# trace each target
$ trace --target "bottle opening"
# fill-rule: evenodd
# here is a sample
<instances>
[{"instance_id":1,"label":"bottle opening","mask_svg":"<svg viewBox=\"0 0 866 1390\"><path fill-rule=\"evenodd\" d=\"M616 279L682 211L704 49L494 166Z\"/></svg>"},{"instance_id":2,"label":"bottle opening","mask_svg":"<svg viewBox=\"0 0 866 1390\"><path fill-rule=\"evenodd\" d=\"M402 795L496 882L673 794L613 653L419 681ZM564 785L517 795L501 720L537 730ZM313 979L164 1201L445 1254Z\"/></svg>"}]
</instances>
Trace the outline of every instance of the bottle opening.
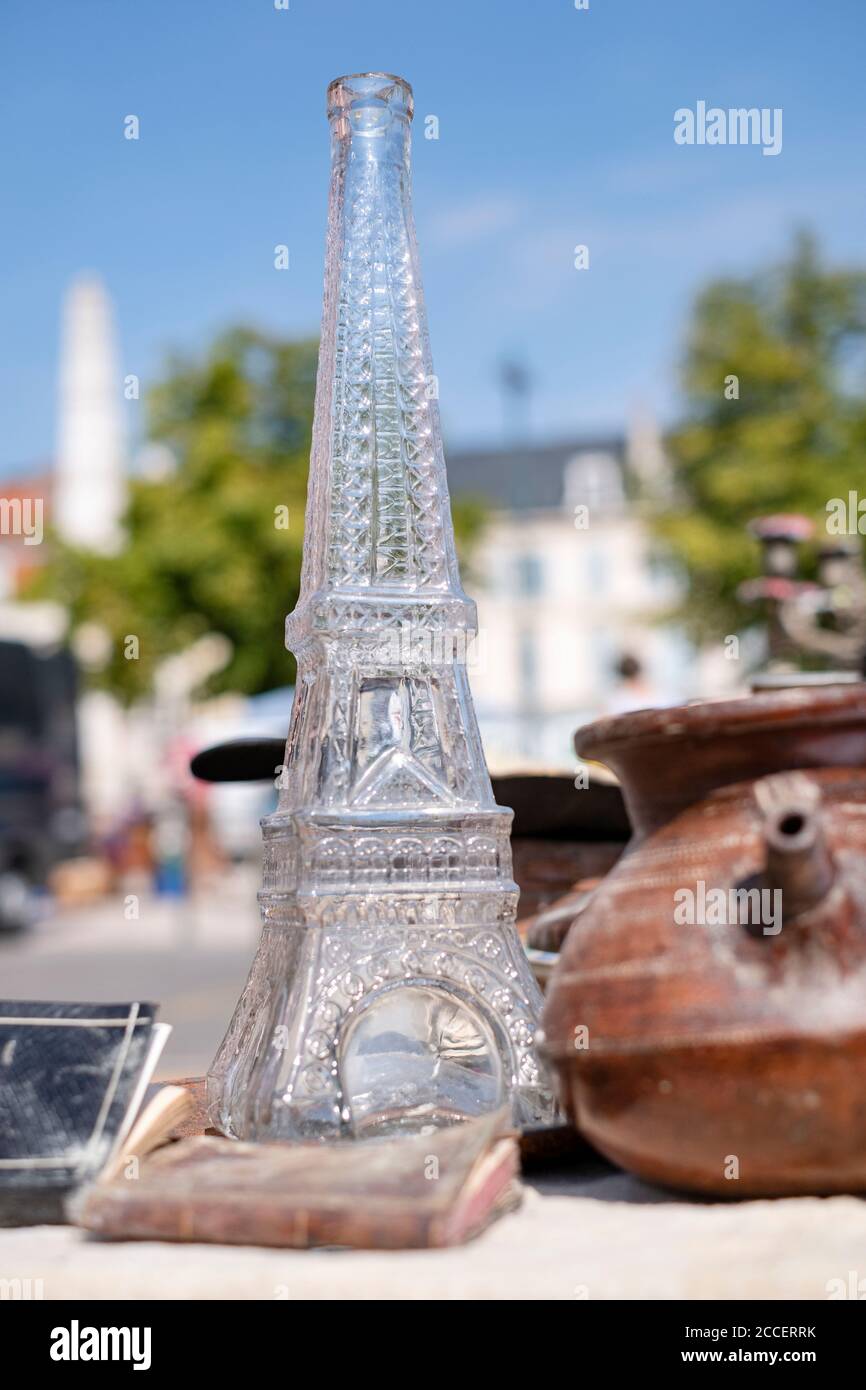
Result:
<instances>
[{"instance_id":1,"label":"bottle opening","mask_svg":"<svg viewBox=\"0 0 866 1390\"><path fill-rule=\"evenodd\" d=\"M327 109L329 118L344 116L352 120L354 113L368 112L401 117L411 120L415 108L411 85L400 77L385 73L361 73L339 77L330 83L327 90Z\"/></svg>"}]
</instances>

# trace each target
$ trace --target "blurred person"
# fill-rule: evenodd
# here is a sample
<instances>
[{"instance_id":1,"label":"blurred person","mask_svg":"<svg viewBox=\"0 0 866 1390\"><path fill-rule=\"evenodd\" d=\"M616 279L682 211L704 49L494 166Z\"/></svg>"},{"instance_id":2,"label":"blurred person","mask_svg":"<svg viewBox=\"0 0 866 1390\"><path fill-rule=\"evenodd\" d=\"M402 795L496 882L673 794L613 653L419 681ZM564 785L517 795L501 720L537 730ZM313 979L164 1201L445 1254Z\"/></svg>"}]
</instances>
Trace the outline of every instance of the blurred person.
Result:
<instances>
[{"instance_id":1,"label":"blurred person","mask_svg":"<svg viewBox=\"0 0 866 1390\"><path fill-rule=\"evenodd\" d=\"M634 654L626 652L621 655L614 668L618 681L608 698L605 713L609 715L616 715L634 710L656 707L667 703L661 693L646 677L642 663Z\"/></svg>"}]
</instances>

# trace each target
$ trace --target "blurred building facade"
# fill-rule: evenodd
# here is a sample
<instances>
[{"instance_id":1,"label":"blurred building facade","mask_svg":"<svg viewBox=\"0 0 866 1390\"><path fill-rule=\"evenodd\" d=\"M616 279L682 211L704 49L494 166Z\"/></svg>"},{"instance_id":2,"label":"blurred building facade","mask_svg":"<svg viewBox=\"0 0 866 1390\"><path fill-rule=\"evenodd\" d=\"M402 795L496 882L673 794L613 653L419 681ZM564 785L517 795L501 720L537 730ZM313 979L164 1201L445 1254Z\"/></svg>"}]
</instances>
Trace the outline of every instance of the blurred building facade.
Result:
<instances>
[{"instance_id":1,"label":"blurred building facade","mask_svg":"<svg viewBox=\"0 0 866 1390\"><path fill-rule=\"evenodd\" d=\"M95 552L110 553L117 551L122 544L121 521L126 503L126 452L121 405L122 384L112 305L102 281L89 273L75 278L65 297L62 311L57 452L54 476L52 519L55 530L67 543Z\"/></svg>"},{"instance_id":2,"label":"blurred building facade","mask_svg":"<svg viewBox=\"0 0 866 1390\"><path fill-rule=\"evenodd\" d=\"M121 522L127 499L127 453L122 414L122 378L115 331L113 307L104 284L92 274L77 276L67 291L62 309L57 448L52 499L52 524L58 535L69 544L97 553L114 554L122 545ZM80 697L78 711L83 796L96 829L105 831L127 810L131 753L138 745L130 736L130 718L116 699L105 691L85 688ZM78 656L84 663L101 661L100 632L92 630L78 637Z\"/></svg>"},{"instance_id":3,"label":"blurred building facade","mask_svg":"<svg viewBox=\"0 0 866 1390\"><path fill-rule=\"evenodd\" d=\"M479 606L479 637L470 664L470 678L488 759L496 772L529 766L559 768L573 766L572 734L578 724L619 708L619 661L628 654L642 667L642 703L672 703L689 694L689 666L695 657L680 629L660 620L681 594L675 576L656 561L640 496L663 495L668 484L664 451L652 418L642 414L623 437L577 438L553 445L526 444L499 450L449 453L448 470L451 494L480 498L487 506L487 519L463 580Z\"/></svg>"},{"instance_id":4,"label":"blurred building facade","mask_svg":"<svg viewBox=\"0 0 866 1390\"><path fill-rule=\"evenodd\" d=\"M100 553L114 553L122 544L121 521L127 498L127 454L122 415L122 381L111 300L101 280L90 273L74 278L64 297L61 314L57 446L52 468L1 483L3 497L18 497L40 507L43 534L49 529L73 546ZM118 702L104 691L82 690L76 703L82 799L96 828L106 828L125 808L128 792L127 768L134 741L129 738L128 718ZM68 615L61 602L19 601L18 596L47 554L45 544L29 545L25 537L6 535L0 553L0 638L22 642L35 651L49 653L69 641ZM87 629L76 644L76 657L85 665L100 658L100 633Z\"/></svg>"}]
</instances>

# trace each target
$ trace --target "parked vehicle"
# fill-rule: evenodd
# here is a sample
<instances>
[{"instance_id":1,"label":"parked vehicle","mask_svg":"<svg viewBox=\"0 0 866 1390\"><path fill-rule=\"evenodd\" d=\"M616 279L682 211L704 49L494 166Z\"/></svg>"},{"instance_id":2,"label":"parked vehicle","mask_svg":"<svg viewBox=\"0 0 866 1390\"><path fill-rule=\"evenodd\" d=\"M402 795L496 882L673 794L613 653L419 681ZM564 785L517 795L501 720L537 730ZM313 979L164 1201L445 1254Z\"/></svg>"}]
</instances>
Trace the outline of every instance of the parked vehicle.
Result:
<instances>
[{"instance_id":1,"label":"parked vehicle","mask_svg":"<svg viewBox=\"0 0 866 1390\"><path fill-rule=\"evenodd\" d=\"M84 836L84 818L80 802L75 714L76 667L68 649L36 649L21 642L2 640L0 644L0 930L16 930L30 925L38 912L39 897L53 863L80 851Z\"/></svg>"}]
</instances>

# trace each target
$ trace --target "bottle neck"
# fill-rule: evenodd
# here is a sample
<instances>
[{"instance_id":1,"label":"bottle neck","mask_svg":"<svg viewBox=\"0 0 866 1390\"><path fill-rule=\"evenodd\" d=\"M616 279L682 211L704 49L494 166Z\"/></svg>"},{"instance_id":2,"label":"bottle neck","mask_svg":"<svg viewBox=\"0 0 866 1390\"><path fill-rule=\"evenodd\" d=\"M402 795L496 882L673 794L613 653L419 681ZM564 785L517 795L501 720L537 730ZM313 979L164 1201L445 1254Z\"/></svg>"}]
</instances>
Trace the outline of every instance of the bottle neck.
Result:
<instances>
[{"instance_id":1,"label":"bottle neck","mask_svg":"<svg viewBox=\"0 0 866 1390\"><path fill-rule=\"evenodd\" d=\"M391 595L396 602L441 600L449 611L452 626L474 627L474 614L459 585L437 406L438 386L431 365L413 221L409 175L411 94L403 83L374 77L339 81L329 92L332 162L324 305L301 599L287 633L301 635L306 608L327 609L326 595ZM374 93L357 87L369 81L378 87Z\"/></svg>"},{"instance_id":2,"label":"bottle neck","mask_svg":"<svg viewBox=\"0 0 866 1390\"><path fill-rule=\"evenodd\" d=\"M411 129L409 117L384 105L370 105L335 111L330 118L332 172L338 175L350 175L353 170L379 168L383 171L397 169L408 175L410 169Z\"/></svg>"}]
</instances>

